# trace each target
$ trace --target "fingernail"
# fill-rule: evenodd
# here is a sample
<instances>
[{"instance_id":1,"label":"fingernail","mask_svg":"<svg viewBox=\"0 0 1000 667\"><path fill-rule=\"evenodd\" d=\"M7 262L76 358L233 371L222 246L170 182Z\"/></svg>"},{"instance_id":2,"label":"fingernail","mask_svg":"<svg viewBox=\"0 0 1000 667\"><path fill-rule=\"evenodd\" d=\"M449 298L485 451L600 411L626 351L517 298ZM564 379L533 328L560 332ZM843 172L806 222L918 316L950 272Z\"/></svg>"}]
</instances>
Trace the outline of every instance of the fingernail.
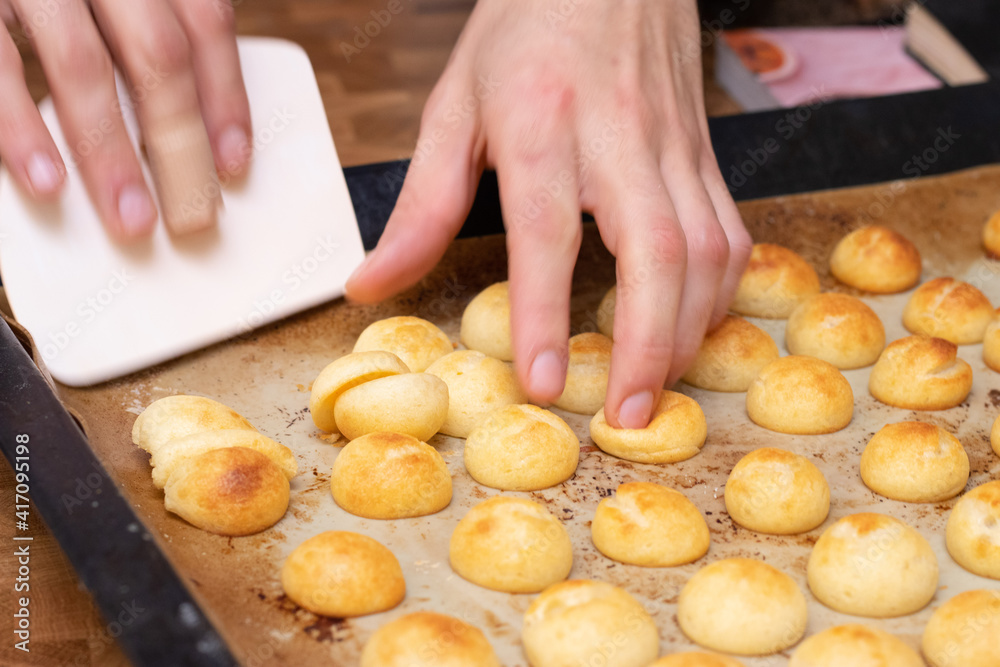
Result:
<instances>
[{"instance_id":1,"label":"fingernail","mask_svg":"<svg viewBox=\"0 0 1000 667\"><path fill-rule=\"evenodd\" d=\"M54 192L60 185L62 178L59 170L53 160L46 154L42 152L35 152L29 158L26 169L31 186L37 194L48 194Z\"/></svg>"},{"instance_id":2,"label":"fingernail","mask_svg":"<svg viewBox=\"0 0 1000 667\"><path fill-rule=\"evenodd\" d=\"M237 125L230 125L220 136L218 142L218 149L220 160L230 172L237 171L243 166L249 157L250 149L247 135L243 128Z\"/></svg>"},{"instance_id":3,"label":"fingernail","mask_svg":"<svg viewBox=\"0 0 1000 667\"><path fill-rule=\"evenodd\" d=\"M652 410L653 398L652 392L646 391L632 395L624 400L619 410L619 422L622 428L635 429L640 429L645 428L648 424Z\"/></svg>"},{"instance_id":4,"label":"fingernail","mask_svg":"<svg viewBox=\"0 0 1000 667\"><path fill-rule=\"evenodd\" d=\"M552 350L546 350L537 355L532 363L529 373L529 380L531 393L538 397L554 400L562 393L564 384L563 373L563 366L558 354Z\"/></svg>"},{"instance_id":5,"label":"fingernail","mask_svg":"<svg viewBox=\"0 0 1000 667\"><path fill-rule=\"evenodd\" d=\"M144 187L134 184L124 186L119 195L118 202L118 210L124 232L128 236L136 236L146 232L155 218L155 210L150 196Z\"/></svg>"}]
</instances>

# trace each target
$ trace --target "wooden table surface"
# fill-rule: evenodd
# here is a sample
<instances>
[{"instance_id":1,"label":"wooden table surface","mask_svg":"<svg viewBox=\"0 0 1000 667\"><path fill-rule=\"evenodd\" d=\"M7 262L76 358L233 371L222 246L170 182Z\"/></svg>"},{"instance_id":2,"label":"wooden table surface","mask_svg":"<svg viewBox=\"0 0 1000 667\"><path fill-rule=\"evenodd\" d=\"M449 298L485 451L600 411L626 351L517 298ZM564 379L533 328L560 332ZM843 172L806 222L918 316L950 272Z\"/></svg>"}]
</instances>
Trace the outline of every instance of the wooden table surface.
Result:
<instances>
[{"instance_id":1,"label":"wooden table surface","mask_svg":"<svg viewBox=\"0 0 1000 667\"><path fill-rule=\"evenodd\" d=\"M415 144L422 106L445 64L473 4L472 0L404 0L403 9L349 64L342 53L341 43L353 39L354 29L371 19L370 12L385 4L368 0L235 0L239 34L281 37L301 44L312 59L339 154L344 165L408 158ZM35 515L31 556L31 653L13 650L11 611L16 608L13 581L18 564L11 548L0 549L0 608L4 615L0 665L13 667L30 666L116 667L129 664L114 642L86 590L82 588L54 538ZM711 116L737 113L740 108L706 75L706 104ZM19 39L30 89L37 100L47 93L39 63L25 42ZM0 466L0 507L14 506L14 475L5 460ZM857 4L867 12L875 0L857 0L840 4ZM14 534L13 518L5 520L3 534ZM711 71L711 47L706 52L706 73ZM786 6L813 4L783 0Z\"/></svg>"}]
</instances>

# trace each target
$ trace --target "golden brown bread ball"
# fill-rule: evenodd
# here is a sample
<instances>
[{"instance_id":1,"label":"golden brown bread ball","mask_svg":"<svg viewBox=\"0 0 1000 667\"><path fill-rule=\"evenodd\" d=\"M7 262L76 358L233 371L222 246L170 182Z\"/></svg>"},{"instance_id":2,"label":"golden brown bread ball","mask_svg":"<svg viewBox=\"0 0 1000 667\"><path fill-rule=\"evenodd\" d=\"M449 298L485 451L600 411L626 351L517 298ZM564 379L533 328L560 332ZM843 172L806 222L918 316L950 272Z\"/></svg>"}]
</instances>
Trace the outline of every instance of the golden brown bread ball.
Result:
<instances>
[{"instance_id":1,"label":"golden brown bread ball","mask_svg":"<svg viewBox=\"0 0 1000 667\"><path fill-rule=\"evenodd\" d=\"M257 431L247 420L230 408L219 402L212 399L198 396L176 395L162 398L152 403L136 418L132 430L132 439L135 444L151 454L155 454L162 444L171 440L204 431L227 429L242 429L252 431Z\"/></svg>"},{"instance_id":2,"label":"golden brown bread ball","mask_svg":"<svg viewBox=\"0 0 1000 667\"><path fill-rule=\"evenodd\" d=\"M393 353L384 351L369 351L347 354L326 366L312 384L309 409L313 420L318 428L333 433L338 432L335 416L335 405L341 394L349 389L378 378L411 372L405 363Z\"/></svg>"},{"instance_id":3,"label":"golden brown bread ball","mask_svg":"<svg viewBox=\"0 0 1000 667\"><path fill-rule=\"evenodd\" d=\"M766 332L740 317L728 315L716 329L707 333L692 364L682 378L687 384L712 391L729 392L745 392L753 380L766 365L780 356L776 343Z\"/></svg>"},{"instance_id":4,"label":"golden brown bread ball","mask_svg":"<svg viewBox=\"0 0 1000 667\"><path fill-rule=\"evenodd\" d=\"M296 458L290 449L271 439L257 432L243 429L225 429L199 432L176 438L158 446L155 453L150 460L154 485L158 488L163 488L175 468L184 460L214 449L241 447L252 449L263 454L275 462L289 480L298 475L298 466Z\"/></svg>"},{"instance_id":5,"label":"golden brown bread ball","mask_svg":"<svg viewBox=\"0 0 1000 667\"><path fill-rule=\"evenodd\" d=\"M647 667L659 654L659 637L654 621L640 603L624 590L603 581L571 580L553 585L541 593L529 607L524 617L522 640L531 667L556 667L603 664L618 667Z\"/></svg>"},{"instance_id":6,"label":"golden brown bread ball","mask_svg":"<svg viewBox=\"0 0 1000 667\"><path fill-rule=\"evenodd\" d=\"M590 436L600 449L619 458L642 463L662 463L682 461L695 456L704 444L707 434L707 425L704 414L696 401L680 393L664 390L647 426L642 429L615 429L607 423L603 407L590 422Z\"/></svg>"},{"instance_id":7,"label":"golden brown bread ball","mask_svg":"<svg viewBox=\"0 0 1000 667\"><path fill-rule=\"evenodd\" d=\"M946 542L949 553L958 564L967 570L980 576L1000 580L1000 479L985 483L971 490L960 498L951 511L946 529Z\"/></svg>"},{"instance_id":8,"label":"golden brown bread ball","mask_svg":"<svg viewBox=\"0 0 1000 667\"><path fill-rule=\"evenodd\" d=\"M597 325L600 332L609 338L613 338L614 319L617 297L616 284L608 290L599 305L597 313Z\"/></svg>"},{"instance_id":9,"label":"golden brown bread ball","mask_svg":"<svg viewBox=\"0 0 1000 667\"><path fill-rule=\"evenodd\" d=\"M339 453L334 463L331 479L331 488L334 499L341 508L358 516L375 519L395 519L422 516L438 512L450 503L452 495L452 480L442 457L435 449L409 435L390 433L371 433L350 441Z\"/></svg>"},{"instance_id":10,"label":"golden brown bread ball","mask_svg":"<svg viewBox=\"0 0 1000 667\"><path fill-rule=\"evenodd\" d=\"M448 415L440 430L444 434L465 439L473 429L487 414L503 406L527 402L527 397L519 384L513 368L508 364L473 350L461 350L442 357L425 371L440 378L448 385L449 399Z\"/></svg>"},{"instance_id":11,"label":"golden brown bread ball","mask_svg":"<svg viewBox=\"0 0 1000 667\"><path fill-rule=\"evenodd\" d=\"M841 369L854 369L874 364L885 345L885 332L883 324L875 312L859 299L848 295L833 293L824 293L813 297L799 305L788 319L785 334L786 345L791 354L809 356L826 361Z\"/></svg>"},{"instance_id":12,"label":"golden brown bread ball","mask_svg":"<svg viewBox=\"0 0 1000 667\"><path fill-rule=\"evenodd\" d=\"M926 625L922 640L922 651L931 667L997 667L1000 663L1000 653L997 649L1000 632L1000 590L968 590L951 598L935 611Z\"/></svg>"},{"instance_id":13,"label":"golden brown bread ball","mask_svg":"<svg viewBox=\"0 0 1000 667\"><path fill-rule=\"evenodd\" d=\"M786 319L799 304L820 291L819 278L814 269L797 253L780 245L761 243L753 246L749 262L739 284L730 309L742 315L774 319Z\"/></svg>"},{"instance_id":14,"label":"golden brown bread ball","mask_svg":"<svg viewBox=\"0 0 1000 667\"><path fill-rule=\"evenodd\" d=\"M908 502L937 502L957 496L964 488L969 476L969 459L962 444L956 437L939 426L920 422L903 422L885 425L871 438L861 457L860 474L865 484L875 492L892 499Z\"/></svg>"},{"instance_id":15,"label":"golden brown bread ball","mask_svg":"<svg viewBox=\"0 0 1000 667\"><path fill-rule=\"evenodd\" d=\"M347 439L353 439L369 433L380 432L393 432L411 435L421 441L427 441L438 432L447 417L449 400L447 385L438 377L425 373L414 372L375 379L344 391L335 404L335 419L338 428Z\"/></svg>"},{"instance_id":16,"label":"golden brown bread ball","mask_svg":"<svg viewBox=\"0 0 1000 667\"><path fill-rule=\"evenodd\" d=\"M684 652L669 655L661 658L649 667L743 667L743 663L731 657L717 654L713 654L702 652Z\"/></svg>"},{"instance_id":17,"label":"golden brown bread ball","mask_svg":"<svg viewBox=\"0 0 1000 667\"><path fill-rule=\"evenodd\" d=\"M568 346L569 357L565 387L562 394L555 402L556 407L576 413L593 415L604 405L610 367L612 344L611 338L598 333L582 333L570 338Z\"/></svg>"},{"instance_id":18,"label":"golden brown bread ball","mask_svg":"<svg viewBox=\"0 0 1000 667\"><path fill-rule=\"evenodd\" d=\"M792 656L788 667L924 667L924 663L917 652L912 649L900 639L880 629L857 624L846 624L829 628L810 637L801 643Z\"/></svg>"},{"instance_id":19,"label":"golden brown bread ball","mask_svg":"<svg viewBox=\"0 0 1000 667\"><path fill-rule=\"evenodd\" d=\"M887 294L905 291L919 282L922 266L921 257L918 250L907 238L895 231L881 226L870 226L858 229L843 237L835 248L830 261L831 274L842 282L863 291Z\"/></svg>"},{"instance_id":20,"label":"golden brown bread ball","mask_svg":"<svg viewBox=\"0 0 1000 667\"><path fill-rule=\"evenodd\" d=\"M972 387L973 377L972 370L968 363L957 357L957 346L945 340L922 335L914 335L892 342L885 349L872 369L869 379L869 391L877 400L892 406L917 410L942 410L957 406L964 401Z\"/></svg>"},{"instance_id":21,"label":"golden brown bread ball","mask_svg":"<svg viewBox=\"0 0 1000 667\"><path fill-rule=\"evenodd\" d=\"M489 413L468 436L464 450L464 463L471 476L480 483L498 489L514 491L529 491L547 488L567 480L575 473L579 460L580 444L575 433L561 418L549 411L529 404L504 406Z\"/></svg>"},{"instance_id":22,"label":"golden brown bread ball","mask_svg":"<svg viewBox=\"0 0 1000 667\"><path fill-rule=\"evenodd\" d=\"M571 570L573 557L570 537L560 521L538 503L522 498L495 496L476 505L459 521L451 537L449 551L450 563L455 572L472 583L489 589L511 593L536 593L566 578Z\"/></svg>"},{"instance_id":23,"label":"golden brown bread ball","mask_svg":"<svg viewBox=\"0 0 1000 667\"><path fill-rule=\"evenodd\" d=\"M707 553L710 541L709 531L705 520L696 506L680 492L657 484L646 482L630 482L619 485L614 496L606 498L599 503L591 527L592 540L596 548L608 558L629 564L651 567L669 567L693 562Z\"/></svg>"},{"instance_id":24,"label":"golden brown bread ball","mask_svg":"<svg viewBox=\"0 0 1000 667\"><path fill-rule=\"evenodd\" d=\"M403 573L398 561L391 551L372 538L356 533L344 531L326 531L306 540L292 551L281 570L281 581L285 594L298 605L319 615L343 618L361 616L388 610L398 605L404 599L406 588Z\"/></svg>"},{"instance_id":25,"label":"golden brown bread ball","mask_svg":"<svg viewBox=\"0 0 1000 667\"><path fill-rule=\"evenodd\" d=\"M1000 258L1000 211L997 211L988 219L983 228L982 233L982 242L988 256L993 259Z\"/></svg>"},{"instance_id":26,"label":"golden brown bread ball","mask_svg":"<svg viewBox=\"0 0 1000 667\"><path fill-rule=\"evenodd\" d=\"M356 342L352 352L383 351L393 353L414 373L422 372L437 359L453 351L454 347L446 334L431 322L417 317L407 316L396 316L374 322L361 333Z\"/></svg>"},{"instance_id":27,"label":"golden brown bread ball","mask_svg":"<svg viewBox=\"0 0 1000 667\"><path fill-rule=\"evenodd\" d=\"M500 667L500 663L492 647L481 630L451 616L427 611L421 611L408 614L383 625L372 635L365 645L360 658L360 667Z\"/></svg>"},{"instance_id":28,"label":"golden brown bread ball","mask_svg":"<svg viewBox=\"0 0 1000 667\"><path fill-rule=\"evenodd\" d=\"M794 355L780 358L767 365L752 382L747 392L746 401L748 415L756 424L773 431L792 434L823 434L838 431L850 423L853 415L854 399L850 384L840 371L830 363L810 357Z\"/></svg>"},{"instance_id":29,"label":"golden brown bread ball","mask_svg":"<svg viewBox=\"0 0 1000 667\"><path fill-rule=\"evenodd\" d=\"M700 645L713 650L744 655L766 655L778 652L796 643L805 633L807 618L806 599L796 583L786 574L763 562L745 558L728 558L705 566L692 576L681 591L677 612L680 627L686 636Z\"/></svg>"},{"instance_id":30,"label":"golden brown bread ball","mask_svg":"<svg viewBox=\"0 0 1000 667\"><path fill-rule=\"evenodd\" d=\"M820 525L827 517L830 505L830 488L823 474L811 461L800 455L776 448L760 448L744 456L731 471L724 490L727 511L735 522L746 528L758 532L783 535L807 532Z\"/></svg>"},{"instance_id":31,"label":"golden brown bread ball","mask_svg":"<svg viewBox=\"0 0 1000 667\"><path fill-rule=\"evenodd\" d=\"M880 618L908 615L922 609L934 596L938 583L938 562L926 539L916 530L898 519L876 513L860 513L844 517L827 528L816 543L808 561L807 571L809 587L820 602L834 610L853 615Z\"/></svg>"},{"instance_id":32,"label":"golden brown bread ball","mask_svg":"<svg viewBox=\"0 0 1000 667\"><path fill-rule=\"evenodd\" d=\"M986 328L995 315L994 309L984 294L973 285L947 277L942 277L924 283L911 296L904 309L903 324L912 333L938 337L959 345L982 342Z\"/></svg>"},{"instance_id":33,"label":"golden brown bread ball","mask_svg":"<svg viewBox=\"0 0 1000 667\"><path fill-rule=\"evenodd\" d=\"M505 361L513 360L513 353L510 323L510 307L508 281L503 281L489 286L473 298L467 306L462 316L460 334L460 340L467 348L481 352L491 357Z\"/></svg>"},{"instance_id":34,"label":"golden brown bread ball","mask_svg":"<svg viewBox=\"0 0 1000 667\"><path fill-rule=\"evenodd\" d=\"M983 339L983 361L990 369L1000 372L1000 318L995 315L985 329Z\"/></svg>"},{"instance_id":35,"label":"golden brown bread ball","mask_svg":"<svg viewBox=\"0 0 1000 667\"><path fill-rule=\"evenodd\" d=\"M210 450L183 460L175 467L164 488L166 508L200 529L222 535L237 536L253 534L269 528L280 520L287 510L290 492L288 478L271 459L257 451L241 446Z\"/></svg>"}]
</instances>

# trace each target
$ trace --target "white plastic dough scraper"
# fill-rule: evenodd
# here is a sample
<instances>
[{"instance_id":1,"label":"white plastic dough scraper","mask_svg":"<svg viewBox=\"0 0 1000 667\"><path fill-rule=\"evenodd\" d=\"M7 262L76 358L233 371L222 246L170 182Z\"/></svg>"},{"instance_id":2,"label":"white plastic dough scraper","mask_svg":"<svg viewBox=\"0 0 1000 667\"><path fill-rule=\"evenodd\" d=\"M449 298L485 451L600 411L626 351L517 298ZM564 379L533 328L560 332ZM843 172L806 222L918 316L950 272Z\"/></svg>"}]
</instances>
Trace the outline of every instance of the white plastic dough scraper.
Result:
<instances>
[{"instance_id":1,"label":"white plastic dough scraper","mask_svg":"<svg viewBox=\"0 0 1000 667\"><path fill-rule=\"evenodd\" d=\"M365 257L361 238L312 67L303 49L287 41L264 38L240 38L239 48L252 117L254 147L252 165L241 182L223 185L218 227L188 236L172 236L160 220L151 238L133 245L118 245L107 236L86 192L79 171L73 167L50 98L40 103L40 110L68 167L67 181L57 203L36 205L16 186L7 170L0 170L0 275L15 317L32 334L53 377L68 385L83 386L118 377L259 327L342 295L345 281ZM128 128L135 139L135 124Z\"/></svg>"}]
</instances>

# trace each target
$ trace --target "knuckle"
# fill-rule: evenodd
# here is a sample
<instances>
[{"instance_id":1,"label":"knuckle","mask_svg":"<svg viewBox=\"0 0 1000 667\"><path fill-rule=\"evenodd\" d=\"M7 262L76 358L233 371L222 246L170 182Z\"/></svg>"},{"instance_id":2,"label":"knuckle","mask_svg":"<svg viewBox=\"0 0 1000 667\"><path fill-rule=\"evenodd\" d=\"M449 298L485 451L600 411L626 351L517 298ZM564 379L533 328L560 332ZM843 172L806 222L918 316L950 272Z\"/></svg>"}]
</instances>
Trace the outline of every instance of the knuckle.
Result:
<instances>
[{"instance_id":1,"label":"knuckle","mask_svg":"<svg viewBox=\"0 0 1000 667\"><path fill-rule=\"evenodd\" d=\"M192 55L188 38L178 25L161 25L146 34L131 57L125 56L127 70L132 78L141 78L150 69L162 69L167 76L177 73L182 73L192 68Z\"/></svg>"},{"instance_id":2,"label":"knuckle","mask_svg":"<svg viewBox=\"0 0 1000 667\"><path fill-rule=\"evenodd\" d=\"M582 226L574 221L565 220L551 216L540 217L535 220L525 220L526 224L522 224L512 230L519 244L552 249L552 252L560 252L573 250L579 248L582 241Z\"/></svg>"},{"instance_id":3,"label":"knuckle","mask_svg":"<svg viewBox=\"0 0 1000 667\"><path fill-rule=\"evenodd\" d=\"M728 238L717 223L704 225L692 234L688 234L689 250L689 256L695 261L708 264L712 266L722 268L727 265L730 254L730 248Z\"/></svg>"},{"instance_id":4,"label":"knuckle","mask_svg":"<svg viewBox=\"0 0 1000 667\"><path fill-rule=\"evenodd\" d=\"M53 72L51 79L62 85L68 85L84 88L91 88L97 85L113 82L113 67L110 55L107 50L98 40L80 36L73 36L67 39L57 41L53 50L51 64Z\"/></svg>"},{"instance_id":5,"label":"knuckle","mask_svg":"<svg viewBox=\"0 0 1000 667\"><path fill-rule=\"evenodd\" d=\"M515 99L522 100L530 104L535 112L546 114L551 117L564 117L568 115L573 105L576 94L570 78L557 69L550 69L546 66L534 63L525 67L519 74L512 87Z\"/></svg>"},{"instance_id":6,"label":"knuckle","mask_svg":"<svg viewBox=\"0 0 1000 667\"><path fill-rule=\"evenodd\" d=\"M679 225L675 221L666 219L653 223L647 231L646 246L646 253L653 263L660 266L667 265L684 265L687 260L687 246L685 234Z\"/></svg>"},{"instance_id":7,"label":"knuckle","mask_svg":"<svg viewBox=\"0 0 1000 667\"><path fill-rule=\"evenodd\" d=\"M752 251L753 241L749 233L742 224L738 228L729 233L729 237L728 242L730 250L729 257L729 263L736 267L742 272L749 260Z\"/></svg>"},{"instance_id":8,"label":"knuckle","mask_svg":"<svg viewBox=\"0 0 1000 667\"><path fill-rule=\"evenodd\" d=\"M236 30L235 12L230 0L211 0L213 1L199 3L191 9L193 22L190 28L200 36L215 37L234 35Z\"/></svg>"}]
</instances>

